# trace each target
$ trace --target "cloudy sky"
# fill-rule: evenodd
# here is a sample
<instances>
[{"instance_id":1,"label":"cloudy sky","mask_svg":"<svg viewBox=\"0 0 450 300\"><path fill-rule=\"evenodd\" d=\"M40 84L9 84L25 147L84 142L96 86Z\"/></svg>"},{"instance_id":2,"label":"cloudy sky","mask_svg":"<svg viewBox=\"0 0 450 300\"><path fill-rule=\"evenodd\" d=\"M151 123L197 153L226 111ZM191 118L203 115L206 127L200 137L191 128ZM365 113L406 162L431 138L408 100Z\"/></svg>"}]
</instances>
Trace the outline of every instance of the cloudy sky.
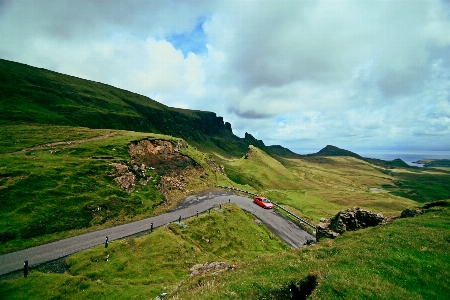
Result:
<instances>
[{"instance_id":1,"label":"cloudy sky","mask_svg":"<svg viewBox=\"0 0 450 300\"><path fill-rule=\"evenodd\" d=\"M354 151L362 149L427 150L450 150L450 0L422 0L352 1L343 0L293 1L271 0L249 1L172 1L30 0L0 0L0 58L11 60L108 84L142 94L169 106L212 111L231 123L235 134L242 137L247 131L268 145L279 144L301 153L306 149L318 150L329 144Z\"/></svg>"}]
</instances>

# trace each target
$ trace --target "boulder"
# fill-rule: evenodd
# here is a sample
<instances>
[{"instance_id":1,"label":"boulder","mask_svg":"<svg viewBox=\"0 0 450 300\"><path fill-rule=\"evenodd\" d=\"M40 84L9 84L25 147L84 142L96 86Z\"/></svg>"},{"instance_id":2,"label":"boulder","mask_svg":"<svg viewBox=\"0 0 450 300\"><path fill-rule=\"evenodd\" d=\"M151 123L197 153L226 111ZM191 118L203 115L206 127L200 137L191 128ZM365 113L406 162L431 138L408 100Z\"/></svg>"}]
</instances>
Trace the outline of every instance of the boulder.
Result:
<instances>
[{"instance_id":1,"label":"boulder","mask_svg":"<svg viewBox=\"0 0 450 300\"><path fill-rule=\"evenodd\" d=\"M343 210L334 216L329 219L321 218L321 222L317 225L316 234L317 241L321 238L334 238L345 232L350 230L352 231L368 227L376 226L384 223L387 219L380 213L374 213L370 211L362 209L358 207L354 207L351 209Z\"/></svg>"},{"instance_id":2,"label":"boulder","mask_svg":"<svg viewBox=\"0 0 450 300\"><path fill-rule=\"evenodd\" d=\"M419 215L423 214L423 210L419 209L404 209L406 210L402 211L400 218L414 217L418 215Z\"/></svg>"}]
</instances>

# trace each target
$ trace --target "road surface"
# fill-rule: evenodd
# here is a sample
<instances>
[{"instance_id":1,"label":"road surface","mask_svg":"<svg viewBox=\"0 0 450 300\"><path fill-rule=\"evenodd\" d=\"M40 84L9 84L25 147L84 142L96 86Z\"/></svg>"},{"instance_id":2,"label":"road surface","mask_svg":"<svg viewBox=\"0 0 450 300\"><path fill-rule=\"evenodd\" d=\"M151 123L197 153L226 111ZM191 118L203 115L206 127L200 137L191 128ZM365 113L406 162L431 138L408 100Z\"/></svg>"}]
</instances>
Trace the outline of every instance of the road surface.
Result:
<instances>
[{"instance_id":1,"label":"road surface","mask_svg":"<svg viewBox=\"0 0 450 300\"><path fill-rule=\"evenodd\" d=\"M106 237L111 241L123 238L141 232L149 230L152 222L154 228L160 227L178 220L181 215L182 219L194 216L198 213L203 212L218 205L230 202L236 204L242 209L254 215L285 242L295 248L300 248L305 244L307 240L315 240L315 238L276 211L274 210L266 210L253 203L252 199L222 190L214 190L186 197L177 208L169 212L149 218L131 223L91 232L77 236L3 255L0 255L0 275L23 269L24 261L28 259L30 268L31 267L76 253L93 247L105 243Z\"/></svg>"}]
</instances>

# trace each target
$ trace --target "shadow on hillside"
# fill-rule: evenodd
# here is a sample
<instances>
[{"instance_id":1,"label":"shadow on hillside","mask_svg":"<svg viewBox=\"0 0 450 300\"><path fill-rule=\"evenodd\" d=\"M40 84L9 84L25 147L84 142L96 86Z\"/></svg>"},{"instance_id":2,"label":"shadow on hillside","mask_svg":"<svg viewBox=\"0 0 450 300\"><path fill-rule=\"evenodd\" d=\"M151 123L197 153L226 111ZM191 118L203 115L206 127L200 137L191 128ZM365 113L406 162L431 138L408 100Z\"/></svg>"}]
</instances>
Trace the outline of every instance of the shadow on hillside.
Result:
<instances>
[{"instance_id":1,"label":"shadow on hillside","mask_svg":"<svg viewBox=\"0 0 450 300\"><path fill-rule=\"evenodd\" d=\"M302 300L306 299L312 293L319 283L318 275L314 274L309 274L302 280L296 283L291 281L286 287L276 290L269 292L269 299L281 299L286 300L290 299L295 300Z\"/></svg>"}]
</instances>

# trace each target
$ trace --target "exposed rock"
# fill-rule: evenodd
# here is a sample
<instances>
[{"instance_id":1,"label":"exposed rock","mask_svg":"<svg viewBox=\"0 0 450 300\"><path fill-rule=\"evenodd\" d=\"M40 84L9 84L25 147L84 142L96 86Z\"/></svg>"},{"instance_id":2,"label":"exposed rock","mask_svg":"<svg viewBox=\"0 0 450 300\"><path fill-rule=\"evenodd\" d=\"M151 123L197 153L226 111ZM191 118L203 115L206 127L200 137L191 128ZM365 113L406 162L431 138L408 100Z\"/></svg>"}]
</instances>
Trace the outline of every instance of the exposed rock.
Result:
<instances>
[{"instance_id":1,"label":"exposed rock","mask_svg":"<svg viewBox=\"0 0 450 300\"><path fill-rule=\"evenodd\" d=\"M163 176L161 177L160 188L162 190L170 190L174 189L184 191L186 187L187 183L185 181L184 177L181 173L179 176L175 177L167 176Z\"/></svg>"},{"instance_id":2,"label":"exposed rock","mask_svg":"<svg viewBox=\"0 0 450 300\"><path fill-rule=\"evenodd\" d=\"M112 163L109 165L112 165L115 169L111 172L113 176L114 175L122 175L128 172L129 171L128 166L118 163Z\"/></svg>"},{"instance_id":3,"label":"exposed rock","mask_svg":"<svg viewBox=\"0 0 450 300\"><path fill-rule=\"evenodd\" d=\"M400 218L414 217L418 215L419 215L423 214L423 210L419 209L404 209L406 210L402 211Z\"/></svg>"},{"instance_id":4,"label":"exposed rock","mask_svg":"<svg viewBox=\"0 0 450 300\"><path fill-rule=\"evenodd\" d=\"M204 276L209 273L212 273L212 275L216 275L227 270L234 270L236 266L232 265L229 265L223 262L214 262L208 263L208 262L204 264L197 264L193 266L190 270L190 276Z\"/></svg>"},{"instance_id":5,"label":"exposed rock","mask_svg":"<svg viewBox=\"0 0 450 300\"><path fill-rule=\"evenodd\" d=\"M257 150L256 149L253 145L249 145L247 153L245 155L245 159L248 159L252 157Z\"/></svg>"},{"instance_id":6,"label":"exposed rock","mask_svg":"<svg viewBox=\"0 0 450 300\"><path fill-rule=\"evenodd\" d=\"M169 293L163 293L161 294L154 299L156 300L161 300L165 298L168 294Z\"/></svg>"},{"instance_id":7,"label":"exposed rock","mask_svg":"<svg viewBox=\"0 0 450 300\"><path fill-rule=\"evenodd\" d=\"M131 193L133 190L134 192L135 182L135 176L133 173L129 172L121 176L114 178L114 180L118 185L120 187L124 189L128 192Z\"/></svg>"},{"instance_id":8,"label":"exposed rock","mask_svg":"<svg viewBox=\"0 0 450 300\"><path fill-rule=\"evenodd\" d=\"M231 124L229 122L225 122L224 124L226 129L231 132L233 132L232 129Z\"/></svg>"},{"instance_id":9,"label":"exposed rock","mask_svg":"<svg viewBox=\"0 0 450 300\"><path fill-rule=\"evenodd\" d=\"M352 230L352 231L368 227L376 226L384 223L387 219L380 213L375 213L356 207L351 208L344 211L340 211L337 215L329 219L322 218L320 223L317 226L316 232L316 236L317 240L324 237L327 238L334 238L338 236L346 231Z\"/></svg>"},{"instance_id":10,"label":"exposed rock","mask_svg":"<svg viewBox=\"0 0 450 300\"><path fill-rule=\"evenodd\" d=\"M179 172L189 166L193 166L198 165L192 159L182 154L178 152L189 145L180 141L172 142L164 140L152 140L144 139L139 141L135 141L129 144L129 153L133 160L133 164L149 166L155 169L156 173L161 176L174 172Z\"/></svg>"}]
</instances>

